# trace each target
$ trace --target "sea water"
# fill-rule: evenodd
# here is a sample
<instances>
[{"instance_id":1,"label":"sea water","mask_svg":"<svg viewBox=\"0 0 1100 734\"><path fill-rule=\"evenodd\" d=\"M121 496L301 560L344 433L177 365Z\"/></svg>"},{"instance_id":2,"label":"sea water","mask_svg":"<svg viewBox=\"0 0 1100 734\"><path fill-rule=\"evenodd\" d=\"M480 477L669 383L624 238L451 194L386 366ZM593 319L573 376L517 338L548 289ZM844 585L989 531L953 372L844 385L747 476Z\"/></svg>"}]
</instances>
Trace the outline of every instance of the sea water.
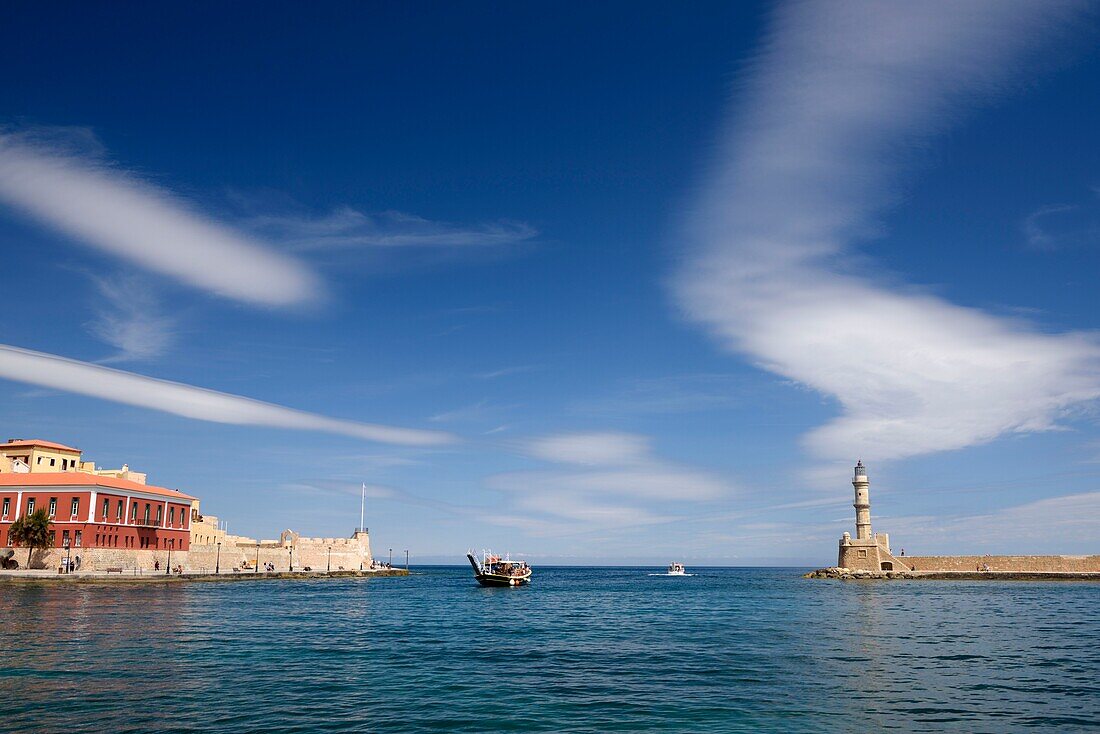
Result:
<instances>
[{"instance_id":1,"label":"sea water","mask_svg":"<svg viewBox=\"0 0 1100 734\"><path fill-rule=\"evenodd\" d=\"M650 568L537 568L528 588L478 588L467 567L414 568L410 578L136 585L0 584L0 731L69 732L497 732L1015 732L1077 732L1100 727L1100 583L804 580L799 569L691 569L695 577L654 577Z\"/></svg>"}]
</instances>

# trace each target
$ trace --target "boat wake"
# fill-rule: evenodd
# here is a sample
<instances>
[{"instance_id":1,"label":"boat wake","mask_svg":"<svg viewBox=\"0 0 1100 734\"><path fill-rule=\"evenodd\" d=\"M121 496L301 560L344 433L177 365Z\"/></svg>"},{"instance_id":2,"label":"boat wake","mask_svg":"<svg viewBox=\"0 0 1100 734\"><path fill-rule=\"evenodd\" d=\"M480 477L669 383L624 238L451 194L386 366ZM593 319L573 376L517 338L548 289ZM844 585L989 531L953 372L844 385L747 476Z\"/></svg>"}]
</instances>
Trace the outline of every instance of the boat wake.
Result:
<instances>
[{"instance_id":1,"label":"boat wake","mask_svg":"<svg viewBox=\"0 0 1100 734\"><path fill-rule=\"evenodd\" d=\"M656 577L692 577L697 574L685 573L651 573L647 576Z\"/></svg>"}]
</instances>

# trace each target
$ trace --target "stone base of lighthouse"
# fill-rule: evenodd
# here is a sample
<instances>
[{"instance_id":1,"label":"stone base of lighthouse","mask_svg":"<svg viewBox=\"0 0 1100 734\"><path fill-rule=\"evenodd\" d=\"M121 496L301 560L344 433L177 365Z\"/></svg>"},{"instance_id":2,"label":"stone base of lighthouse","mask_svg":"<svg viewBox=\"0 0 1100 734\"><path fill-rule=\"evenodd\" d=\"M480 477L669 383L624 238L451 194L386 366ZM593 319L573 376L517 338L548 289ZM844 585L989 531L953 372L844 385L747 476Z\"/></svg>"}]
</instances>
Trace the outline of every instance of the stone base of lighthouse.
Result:
<instances>
[{"instance_id":1,"label":"stone base of lighthouse","mask_svg":"<svg viewBox=\"0 0 1100 734\"><path fill-rule=\"evenodd\" d=\"M889 537L887 533L876 533L870 538L853 538L846 531L839 542L838 567L852 570L873 571L894 571L911 570L905 559L894 556L889 548Z\"/></svg>"}]
</instances>

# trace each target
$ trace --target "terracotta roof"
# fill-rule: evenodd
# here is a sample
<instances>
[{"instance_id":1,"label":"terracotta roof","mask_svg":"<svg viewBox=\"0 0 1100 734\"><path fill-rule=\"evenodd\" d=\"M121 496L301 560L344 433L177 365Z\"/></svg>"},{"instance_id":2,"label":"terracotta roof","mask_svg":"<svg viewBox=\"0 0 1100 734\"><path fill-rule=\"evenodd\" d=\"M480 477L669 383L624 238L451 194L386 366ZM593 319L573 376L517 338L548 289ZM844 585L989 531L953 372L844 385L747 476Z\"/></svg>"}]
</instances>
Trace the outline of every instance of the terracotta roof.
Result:
<instances>
[{"instance_id":1,"label":"terracotta roof","mask_svg":"<svg viewBox=\"0 0 1100 734\"><path fill-rule=\"evenodd\" d=\"M63 445L59 443L36 439L12 439L7 442L0 445L0 451L10 448L39 447L50 449L82 453L80 449Z\"/></svg>"},{"instance_id":2,"label":"terracotta roof","mask_svg":"<svg viewBox=\"0 0 1100 734\"><path fill-rule=\"evenodd\" d=\"M196 498L178 491L152 485L147 485L119 478L76 472L6 473L0 473L0 487L37 487L60 486L93 486L141 492L184 500L191 500Z\"/></svg>"}]
</instances>

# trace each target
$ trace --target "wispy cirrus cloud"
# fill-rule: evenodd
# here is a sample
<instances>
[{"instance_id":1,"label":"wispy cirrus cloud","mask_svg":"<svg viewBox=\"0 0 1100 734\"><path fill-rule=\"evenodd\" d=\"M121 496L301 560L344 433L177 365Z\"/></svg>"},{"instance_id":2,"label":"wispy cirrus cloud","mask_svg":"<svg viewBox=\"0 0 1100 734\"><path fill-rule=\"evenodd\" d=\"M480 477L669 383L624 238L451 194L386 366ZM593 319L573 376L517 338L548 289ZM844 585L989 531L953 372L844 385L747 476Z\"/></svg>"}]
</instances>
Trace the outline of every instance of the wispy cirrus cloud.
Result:
<instances>
[{"instance_id":1,"label":"wispy cirrus cloud","mask_svg":"<svg viewBox=\"0 0 1100 734\"><path fill-rule=\"evenodd\" d=\"M517 443L518 450L533 458L559 465L555 469L514 472L489 477L487 487L506 493L509 516L525 516L532 521L532 532L561 533L565 528L572 532L667 522L677 517L682 503L704 503L732 494L736 489L726 482L709 474L667 462L654 455L648 438L635 434L616 432L581 432L547 436Z\"/></svg>"},{"instance_id":2,"label":"wispy cirrus cloud","mask_svg":"<svg viewBox=\"0 0 1100 734\"><path fill-rule=\"evenodd\" d=\"M241 220L242 226L261 235L281 242L298 251L344 250L367 248L484 248L505 246L531 240L539 234L537 229L523 222L500 221L470 225L430 220L416 215L395 211L365 213L344 205L323 215L313 216L302 212L252 213Z\"/></svg>"},{"instance_id":3,"label":"wispy cirrus cloud","mask_svg":"<svg viewBox=\"0 0 1100 734\"><path fill-rule=\"evenodd\" d=\"M1022 227L1028 248L1037 251L1050 252L1077 247L1095 247L1100 245L1100 211L1095 200L1087 204L1055 204L1039 207L1025 218Z\"/></svg>"},{"instance_id":4,"label":"wispy cirrus cloud","mask_svg":"<svg viewBox=\"0 0 1100 734\"><path fill-rule=\"evenodd\" d=\"M0 344L0 378L160 411L193 419L227 424L261 426L338 434L371 441L403 445L426 446L448 443L454 438L448 433L388 426L333 418L239 396L174 382Z\"/></svg>"},{"instance_id":5,"label":"wispy cirrus cloud","mask_svg":"<svg viewBox=\"0 0 1100 734\"><path fill-rule=\"evenodd\" d=\"M0 133L0 202L79 242L138 267L213 294L260 306L288 306L314 301L321 295L320 279L304 263L247 234L204 215L182 197L105 161L84 133L83 145L72 146L72 134L51 130Z\"/></svg>"},{"instance_id":6,"label":"wispy cirrus cloud","mask_svg":"<svg viewBox=\"0 0 1100 734\"><path fill-rule=\"evenodd\" d=\"M176 319L164 313L155 291L144 278L134 275L116 275L107 277L90 276L102 301L94 308L95 318L87 323L86 327L90 333L115 348L117 353L97 361L102 364L152 359L164 355L174 340L177 327Z\"/></svg>"},{"instance_id":7,"label":"wispy cirrus cloud","mask_svg":"<svg viewBox=\"0 0 1100 734\"><path fill-rule=\"evenodd\" d=\"M477 402L437 413L428 417L429 421L435 423L483 423L487 421L496 422L519 406L514 404L496 404L484 399Z\"/></svg>"},{"instance_id":8,"label":"wispy cirrus cloud","mask_svg":"<svg viewBox=\"0 0 1100 734\"><path fill-rule=\"evenodd\" d=\"M295 493L318 494L350 495L379 500L389 500L399 496L398 492L389 487L375 484L368 484L325 479L308 482L289 482L279 486L283 489Z\"/></svg>"},{"instance_id":9,"label":"wispy cirrus cloud","mask_svg":"<svg viewBox=\"0 0 1100 734\"><path fill-rule=\"evenodd\" d=\"M518 365L516 366L504 367L475 374L474 377L485 380L491 380L514 375L526 373L539 369L538 365Z\"/></svg>"},{"instance_id":10,"label":"wispy cirrus cloud","mask_svg":"<svg viewBox=\"0 0 1100 734\"><path fill-rule=\"evenodd\" d=\"M686 227L689 257L673 282L676 297L688 317L705 325L724 346L763 367L838 399L842 415L806 436L807 447L819 458L835 460L859 455L887 459L962 448L1009 433L1051 430L1068 409L1100 396L1100 344L1091 333L1053 334L903 287L887 288L851 267L854 244L875 230L874 215L891 202L899 167L910 147L949 124L976 101L1013 85L1049 40L1079 16L1085 5L1075 2L1037 3L985 0L973 2L872 3L799 2L786 5L775 14L769 39L749 67L738 90L739 106L718 164Z\"/></svg>"},{"instance_id":11,"label":"wispy cirrus cloud","mask_svg":"<svg viewBox=\"0 0 1100 734\"><path fill-rule=\"evenodd\" d=\"M1055 249L1056 245L1055 236L1046 229L1043 220L1047 219L1054 215L1064 214L1076 210L1076 206L1063 204L1043 206L1034 211L1025 218L1023 228L1029 247L1038 250L1046 250Z\"/></svg>"},{"instance_id":12,"label":"wispy cirrus cloud","mask_svg":"<svg viewBox=\"0 0 1100 734\"><path fill-rule=\"evenodd\" d=\"M632 379L627 381L611 396L594 399L575 400L569 404L569 411L577 413L624 415L641 414L667 414L701 412L728 409L744 405L751 394L748 382L744 377L724 374L685 374L653 378Z\"/></svg>"}]
</instances>

